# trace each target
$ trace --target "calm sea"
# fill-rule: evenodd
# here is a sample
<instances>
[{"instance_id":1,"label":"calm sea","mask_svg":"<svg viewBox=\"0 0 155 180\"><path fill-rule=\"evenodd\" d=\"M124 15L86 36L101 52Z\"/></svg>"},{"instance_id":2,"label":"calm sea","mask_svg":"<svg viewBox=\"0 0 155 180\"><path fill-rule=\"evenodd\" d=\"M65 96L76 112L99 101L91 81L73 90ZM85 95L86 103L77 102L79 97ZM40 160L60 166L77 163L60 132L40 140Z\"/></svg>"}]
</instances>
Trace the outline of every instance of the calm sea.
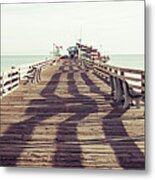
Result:
<instances>
[{"instance_id":1,"label":"calm sea","mask_svg":"<svg viewBox=\"0 0 155 180\"><path fill-rule=\"evenodd\" d=\"M110 61L109 59L108 64L121 67L136 69L144 70L145 64L145 60L144 55L110 55Z\"/></svg>"},{"instance_id":2,"label":"calm sea","mask_svg":"<svg viewBox=\"0 0 155 180\"><path fill-rule=\"evenodd\" d=\"M37 62L37 61L41 61L47 59L45 58L50 58L45 55L28 55L16 56L12 55L14 56L1 56L1 72L2 72L6 71L10 69L10 67L15 66L25 65ZM110 55L110 59L108 63L108 64L117 66L130 68L135 69L139 69L144 70L144 55Z\"/></svg>"},{"instance_id":3,"label":"calm sea","mask_svg":"<svg viewBox=\"0 0 155 180\"><path fill-rule=\"evenodd\" d=\"M8 56L1 56L1 72L7 71L8 70L13 66L18 67L22 65L25 65L33 63L44 60L49 57L45 55L24 55L20 56L22 55L15 56L17 55L10 55Z\"/></svg>"}]
</instances>

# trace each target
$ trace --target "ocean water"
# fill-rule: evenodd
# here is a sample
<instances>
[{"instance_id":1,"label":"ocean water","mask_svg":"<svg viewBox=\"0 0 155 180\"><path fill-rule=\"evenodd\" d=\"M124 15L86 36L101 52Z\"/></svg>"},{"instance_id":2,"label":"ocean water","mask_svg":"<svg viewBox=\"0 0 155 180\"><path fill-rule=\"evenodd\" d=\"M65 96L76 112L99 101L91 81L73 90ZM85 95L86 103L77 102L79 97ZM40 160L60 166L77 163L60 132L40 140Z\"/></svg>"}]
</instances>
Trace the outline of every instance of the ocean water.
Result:
<instances>
[{"instance_id":1,"label":"ocean water","mask_svg":"<svg viewBox=\"0 0 155 180\"><path fill-rule=\"evenodd\" d=\"M110 65L118 66L121 67L126 68L137 69L144 70L145 66L145 60L144 55L110 55L110 59L107 63Z\"/></svg>"},{"instance_id":2,"label":"ocean water","mask_svg":"<svg viewBox=\"0 0 155 180\"><path fill-rule=\"evenodd\" d=\"M49 57L45 55L21 55L23 56L19 55L18 56L14 55L10 55L8 56L1 56L1 72L4 72L10 70L10 69L12 66L17 67L26 65L34 63L40 61L44 60Z\"/></svg>"},{"instance_id":3,"label":"ocean water","mask_svg":"<svg viewBox=\"0 0 155 180\"><path fill-rule=\"evenodd\" d=\"M28 55L16 56L12 55L14 56L1 56L1 72L7 71L13 66L18 67L22 65L25 65L33 63L44 60L49 57L45 55ZM139 69L144 70L144 55L110 55L110 61L109 59L108 64L116 66L130 68L135 69Z\"/></svg>"}]
</instances>

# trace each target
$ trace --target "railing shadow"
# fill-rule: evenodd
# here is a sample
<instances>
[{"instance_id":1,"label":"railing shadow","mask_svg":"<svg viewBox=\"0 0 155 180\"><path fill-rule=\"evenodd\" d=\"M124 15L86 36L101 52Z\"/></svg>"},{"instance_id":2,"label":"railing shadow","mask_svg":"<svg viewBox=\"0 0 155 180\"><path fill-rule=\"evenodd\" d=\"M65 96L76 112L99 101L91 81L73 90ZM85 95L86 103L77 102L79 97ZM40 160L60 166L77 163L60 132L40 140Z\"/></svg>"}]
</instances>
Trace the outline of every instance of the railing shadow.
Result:
<instances>
[{"instance_id":1,"label":"railing shadow","mask_svg":"<svg viewBox=\"0 0 155 180\"><path fill-rule=\"evenodd\" d=\"M0 166L16 166L17 161L21 153L29 140L31 140L33 130L39 123L45 120L49 117L51 117L57 113L53 112L51 108L49 109L45 108L47 107L42 106L42 103L40 103L40 100L35 100L35 103L39 106L35 108L33 108L30 106L34 104L33 100L32 100L29 105L30 107L26 110L25 115L29 115L33 114L33 117L27 119L21 122L17 123L14 124L10 126L2 137L0 137ZM59 99L60 101L60 98L54 95L54 93L57 87L61 74L61 72L57 72L59 73L54 74L49 82L46 86L41 92L41 96L45 98L44 100L48 99L48 101L50 97L51 101L51 106L52 108L53 103L52 100L55 99Z\"/></svg>"},{"instance_id":2,"label":"railing shadow","mask_svg":"<svg viewBox=\"0 0 155 180\"><path fill-rule=\"evenodd\" d=\"M52 159L51 166L58 167L83 167L82 163L82 159L81 155L82 151L79 144L79 140L77 132L77 127L79 122L91 113L98 112L97 102L88 96L81 94L78 89L74 75L76 73L70 64L68 75L67 77L68 81L68 93L74 97L72 98L68 97L62 98L54 94L56 90L61 76L64 71L65 70L61 67L57 73L53 75L50 81L42 91L40 95L45 99L41 100L32 100L29 105L30 107L26 109L25 115L35 114L30 118L29 118L22 122L11 125L2 137L0 137L0 166L16 166L17 161L24 148L27 144L29 140L31 140L33 131L36 126L43 121L61 112L74 113L74 115L72 115L67 119L57 125L56 142L56 149L54 157L50 158ZM112 139L107 141L112 149L113 149L119 164L122 168L127 169L145 169L145 159L144 155L137 146L135 142L129 136L125 128L121 119L122 115L127 111L118 109L115 105L112 110L107 115L103 117L103 121L102 128L106 139ZM97 93L102 95L106 99L108 95L102 92L85 73L81 73L81 77L92 93ZM71 101L76 102L78 98L80 105L73 105L69 107L65 105ZM48 108L43 105L43 101L48 101ZM32 109L31 105L34 105L35 103L39 106ZM59 104L61 108L55 107ZM63 65L68 65L66 61ZM89 103L92 106L88 106ZM122 138L119 140L116 138ZM4 154L5 150L7 152Z\"/></svg>"},{"instance_id":3,"label":"railing shadow","mask_svg":"<svg viewBox=\"0 0 155 180\"><path fill-rule=\"evenodd\" d=\"M79 105L73 105L71 108L72 110L75 114L70 117L61 123L59 123L58 129L56 137L57 137L57 148L53 161L54 166L57 167L83 167L81 160L81 155L82 151L78 142L79 142L77 135L78 135L77 130L78 123L84 118L88 116L90 114L88 113L97 112L98 110L95 101L90 98L90 97L80 94L78 88L76 84L76 80L74 78L74 74L77 70L74 71L72 66L70 64L70 71L68 74L68 93L72 95L73 95L75 100L80 99L80 100L85 99L85 101L82 101L82 105L78 106ZM91 108L87 106L87 101L88 101L92 104ZM66 98L65 100L67 103L69 99Z\"/></svg>"},{"instance_id":4,"label":"railing shadow","mask_svg":"<svg viewBox=\"0 0 155 180\"><path fill-rule=\"evenodd\" d=\"M117 159L120 166L121 167L125 169L145 169L145 157L144 155L137 146L133 139L130 138L128 133L127 132L121 119L121 116L127 111L117 107L117 106L112 103L110 104L114 107L113 108L107 115L103 117L103 123L102 127L104 135L107 136L104 138L109 139L109 138L112 140L108 141L108 142L114 151L115 154ZM85 73L82 73L81 76L87 85L90 87L92 86L94 88L90 88L90 92L94 92L104 95L106 100L107 95L100 91L99 89ZM101 78L100 79L102 80L108 84L106 81ZM98 77L96 74L94 76ZM120 140L116 139L119 138ZM108 97L107 100L109 99Z\"/></svg>"},{"instance_id":5,"label":"railing shadow","mask_svg":"<svg viewBox=\"0 0 155 180\"><path fill-rule=\"evenodd\" d=\"M112 99L112 96L111 95L106 93L106 92L99 90L101 89L97 86L96 85L88 76L86 73L81 73L81 77L84 81L87 86L89 87L90 91L90 92L99 94L100 95L104 97L106 101L107 100ZM102 78L101 80L105 83Z\"/></svg>"},{"instance_id":6,"label":"railing shadow","mask_svg":"<svg viewBox=\"0 0 155 180\"><path fill-rule=\"evenodd\" d=\"M121 116L127 111L116 107L114 107L114 109L107 115L103 117L103 132L107 139L113 139L108 142L109 144L112 148L113 149L119 164L123 169L145 169L145 156L143 152L141 152L141 151L136 144L134 139L131 138L127 132L121 119ZM143 138L142 141L144 140Z\"/></svg>"}]
</instances>

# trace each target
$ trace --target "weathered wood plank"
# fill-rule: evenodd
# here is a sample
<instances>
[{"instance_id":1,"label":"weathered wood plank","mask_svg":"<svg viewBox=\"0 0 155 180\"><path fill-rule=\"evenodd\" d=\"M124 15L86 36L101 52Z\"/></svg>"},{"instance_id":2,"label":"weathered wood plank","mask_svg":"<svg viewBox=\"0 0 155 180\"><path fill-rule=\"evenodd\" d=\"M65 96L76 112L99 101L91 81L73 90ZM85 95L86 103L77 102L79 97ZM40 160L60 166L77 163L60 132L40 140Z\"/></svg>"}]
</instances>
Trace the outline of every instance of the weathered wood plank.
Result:
<instances>
[{"instance_id":1,"label":"weathered wood plank","mask_svg":"<svg viewBox=\"0 0 155 180\"><path fill-rule=\"evenodd\" d=\"M35 166L39 167L43 166L50 167L79 167L90 168L113 169L144 169L145 160L144 131L144 103L140 102L142 106L139 110L133 107L123 112L121 106L112 106L113 99L110 95L110 87L103 81L95 76L91 71L85 72L75 64L67 60L63 63L59 63L55 67L50 66L42 72L42 81L38 84L23 85L22 81L19 88L1 100L1 121L0 154L0 166Z\"/></svg>"}]
</instances>

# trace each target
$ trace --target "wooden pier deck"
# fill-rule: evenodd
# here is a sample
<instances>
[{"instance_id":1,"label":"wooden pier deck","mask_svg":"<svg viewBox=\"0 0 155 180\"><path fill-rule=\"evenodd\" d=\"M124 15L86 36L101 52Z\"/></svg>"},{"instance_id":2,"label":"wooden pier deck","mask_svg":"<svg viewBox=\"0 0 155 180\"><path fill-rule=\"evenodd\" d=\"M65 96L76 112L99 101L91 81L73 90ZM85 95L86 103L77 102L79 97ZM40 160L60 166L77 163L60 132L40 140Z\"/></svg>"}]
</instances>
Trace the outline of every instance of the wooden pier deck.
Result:
<instances>
[{"instance_id":1,"label":"wooden pier deck","mask_svg":"<svg viewBox=\"0 0 155 180\"><path fill-rule=\"evenodd\" d=\"M144 105L139 110L132 106L129 110L124 110L117 105L112 105L113 100L110 94L110 88L105 82L94 75L91 71L85 72L75 63L65 60L54 66L49 65L42 73L42 81L38 84L29 84L25 85L21 84L17 90L2 98L1 103L1 122L0 151L0 166L10 166L63 167L115 169L145 169L144 122Z\"/></svg>"}]
</instances>

